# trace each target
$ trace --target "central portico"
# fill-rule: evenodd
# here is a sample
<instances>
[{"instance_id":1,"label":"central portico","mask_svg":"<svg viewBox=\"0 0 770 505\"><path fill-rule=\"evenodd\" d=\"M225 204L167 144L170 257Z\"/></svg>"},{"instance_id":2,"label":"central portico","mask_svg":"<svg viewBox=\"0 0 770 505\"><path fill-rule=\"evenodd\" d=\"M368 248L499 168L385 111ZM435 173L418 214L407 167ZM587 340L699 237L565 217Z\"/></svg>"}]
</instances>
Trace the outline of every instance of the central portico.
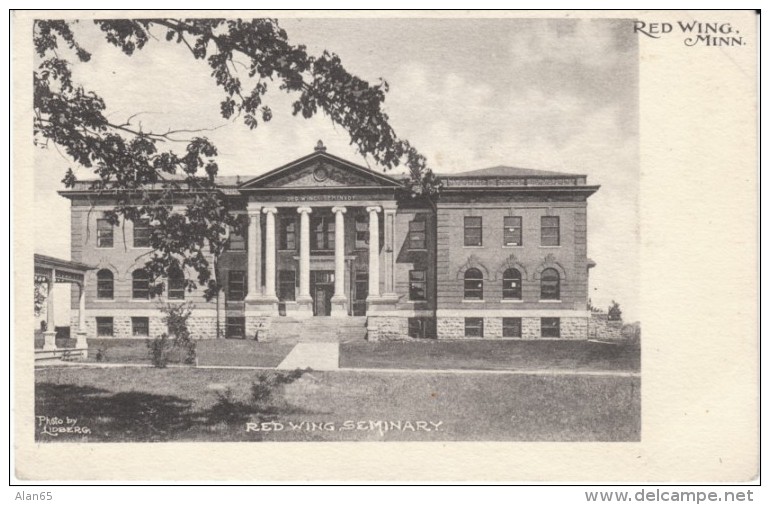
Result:
<instances>
[{"instance_id":1,"label":"central portico","mask_svg":"<svg viewBox=\"0 0 770 505\"><path fill-rule=\"evenodd\" d=\"M371 311L393 309L399 298L394 289L396 191L402 186L399 181L328 154L319 142L314 153L241 184L238 189L246 196L249 221L247 245L247 294L244 307L246 316L283 316L303 317L322 316L343 317L364 315Z\"/></svg>"}]
</instances>

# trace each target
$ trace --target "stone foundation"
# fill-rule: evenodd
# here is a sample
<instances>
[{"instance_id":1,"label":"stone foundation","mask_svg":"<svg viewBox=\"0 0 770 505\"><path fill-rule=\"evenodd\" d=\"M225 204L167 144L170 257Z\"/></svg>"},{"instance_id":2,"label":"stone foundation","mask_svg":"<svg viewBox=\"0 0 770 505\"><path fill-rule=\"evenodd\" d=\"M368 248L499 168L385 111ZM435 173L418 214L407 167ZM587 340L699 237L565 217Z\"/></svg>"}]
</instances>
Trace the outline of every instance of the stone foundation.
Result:
<instances>
[{"instance_id":1,"label":"stone foundation","mask_svg":"<svg viewBox=\"0 0 770 505\"><path fill-rule=\"evenodd\" d=\"M622 333L623 321L609 321L606 313L602 312L600 313L592 313L589 322L588 334L591 339L607 341L623 341L624 339Z\"/></svg>"},{"instance_id":2,"label":"stone foundation","mask_svg":"<svg viewBox=\"0 0 770 505\"><path fill-rule=\"evenodd\" d=\"M560 338L566 340L584 340L589 338L589 332L588 328L589 322L588 318L582 317L561 317L560 322ZM438 317L436 322L437 338L442 339L465 339L465 317ZM541 330L541 317L522 317L522 339L530 340L543 338ZM484 330L483 339L498 339L503 338L503 317L484 317Z\"/></svg>"},{"instance_id":3,"label":"stone foundation","mask_svg":"<svg viewBox=\"0 0 770 505\"><path fill-rule=\"evenodd\" d=\"M541 338L541 322L540 318L522 318L522 339L537 339Z\"/></svg>"},{"instance_id":4,"label":"stone foundation","mask_svg":"<svg viewBox=\"0 0 770 505\"><path fill-rule=\"evenodd\" d=\"M193 315L188 320L188 328L193 339L213 339L217 337L216 333L217 323L216 317L196 317Z\"/></svg>"},{"instance_id":5,"label":"stone foundation","mask_svg":"<svg viewBox=\"0 0 770 505\"><path fill-rule=\"evenodd\" d=\"M560 338L567 340L584 340L588 339L588 318L575 317L571 318L561 318L560 327Z\"/></svg>"},{"instance_id":6,"label":"stone foundation","mask_svg":"<svg viewBox=\"0 0 770 505\"><path fill-rule=\"evenodd\" d=\"M442 339L465 338L465 318L461 317L438 317L436 323L437 338Z\"/></svg>"},{"instance_id":7,"label":"stone foundation","mask_svg":"<svg viewBox=\"0 0 770 505\"><path fill-rule=\"evenodd\" d=\"M497 339L502 338L503 334L503 324L502 318L496 317L484 317L484 338Z\"/></svg>"},{"instance_id":8,"label":"stone foundation","mask_svg":"<svg viewBox=\"0 0 770 505\"><path fill-rule=\"evenodd\" d=\"M270 336L271 316L261 315L258 316L248 315L245 318L245 338L248 340L266 341L270 340Z\"/></svg>"},{"instance_id":9,"label":"stone foundation","mask_svg":"<svg viewBox=\"0 0 770 505\"><path fill-rule=\"evenodd\" d=\"M149 327L149 333L148 337L135 337L132 333L131 316L112 316L113 322L113 336L97 337L96 317L86 317L85 324L85 331L87 338L154 338L159 336L168 331L166 323L163 320L163 315L148 317ZM191 316L188 320L188 327L193 339L211 339L216 338L216 317L199 317ZM73 339L77 330L78 320L76 311L72 311L75 313L71 318L70 326L73 330Z\"/></svg>"},{"instance_id":10,"label":"stone foundation","mask_svg":"<svg viewBox=\"0 0 770 505\"><path fill-rule=\"evenodd\" d=\"M367 340L374 341L413 340L409 335L409 320L407 317L389 316L370 316L367 317Z\"/></svg>"}]
</instances>

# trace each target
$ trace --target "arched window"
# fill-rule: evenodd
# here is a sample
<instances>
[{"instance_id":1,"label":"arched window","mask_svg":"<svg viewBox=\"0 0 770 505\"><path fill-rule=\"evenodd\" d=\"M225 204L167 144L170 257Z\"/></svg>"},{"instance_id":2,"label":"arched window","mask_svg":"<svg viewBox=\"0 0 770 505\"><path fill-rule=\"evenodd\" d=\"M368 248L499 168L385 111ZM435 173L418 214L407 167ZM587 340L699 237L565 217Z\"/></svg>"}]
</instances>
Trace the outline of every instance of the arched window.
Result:
<instances>
[{"instance_id":1,"label":"arched window","mask_svg":"<svg viewBox=\"0 0 770 505\"><path fill-rule=\"evenodd\" d=\"M137 269L132 274L132 299L149 299L149 275L142 269Z\"/></svg>"},{"instance_id":2,"label":"arched window","mask_svg":"<svg viewBox=\"0 0 770 505\"><path fill-rule=\"evenodd\" d=\"M483 277L481 271L475 268L469 268L464 275L464 299L474 299L483 300Z\"/></svg>"},{"instance_id":3,"label":"arched window","mask_svg":"<svg viewBox=\"0 0 770 505\"><path fill-rule=\"evenodd\" d=\"M102 269L97 272L97 299L113 299L114 293L114 277L112 272L107 269Z\"/></svg>"},{"instance_id":4,"label":"arched window","mask_svg":"<svg viewBox=\"0 0 770 505\"><path fill-rule=\"evenodd\" d=\"M541 291L540 300L560 300L560 280L559 273L554 268L547 268L541 272Z\"/></svg>"},{"instance_id":5,"label":"arched window","mask_svg":"<svg viewBox=\"0 0 770 505\"><path fill-rule=\"evenodd\" d=\"M503 290L502 295L503 299L507 299L520 300L522 297L522 277L520 271L514 268L509 268L503 272Z\"/></svg>"}]
</instances>

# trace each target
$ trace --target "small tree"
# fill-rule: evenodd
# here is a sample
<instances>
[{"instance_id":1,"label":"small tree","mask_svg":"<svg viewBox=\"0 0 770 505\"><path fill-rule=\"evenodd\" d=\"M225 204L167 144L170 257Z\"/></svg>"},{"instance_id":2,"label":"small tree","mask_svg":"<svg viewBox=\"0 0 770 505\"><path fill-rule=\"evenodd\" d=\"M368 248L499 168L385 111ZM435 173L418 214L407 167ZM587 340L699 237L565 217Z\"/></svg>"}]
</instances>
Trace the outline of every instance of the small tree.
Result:
<instances>
[{"instance_id":1,"label":"small tree","mask_svg":"<svg viewBox=\"0 0 770 505\"><path fill-rule=\"evenodd\" d=\"M164 313L163 321L167 325L169 333L173 339L173 346L184 350L185 354L184 363L191 364L195 362L196 354L196 344L192 338L191 334L188 327L188 322L195 305L191 302L187 302L180 304L167 304L161 309Z\"/></svg>"},{"instance_id":2,"label":"small tree","mask_svg":"<svg viewBox=\"0 0 770 505\"><path fill-rule=\"evenodd\" d=\"M622 312L619 303L613 300L611 305L608 309L608 320L613 321L622 321Z\"/></svg>"},{"instance_id":3,"label":"small tree","mask_svg":"<svg viewBox=\"0 0 770 505\"><path fill-rule=\"evenodd\" d=\"M172 348L180 348L184 353L184 363L191 364L195 362L196 356L196 346L188 327L188 320L195 306L191 301L179 304L163 303L159 308L164 314L162 320L168 328L168 333L164 333L154 339L147 342L151 360L156 367L165 367L169 359L168 354Z\"/></svg>"}]
</instances>

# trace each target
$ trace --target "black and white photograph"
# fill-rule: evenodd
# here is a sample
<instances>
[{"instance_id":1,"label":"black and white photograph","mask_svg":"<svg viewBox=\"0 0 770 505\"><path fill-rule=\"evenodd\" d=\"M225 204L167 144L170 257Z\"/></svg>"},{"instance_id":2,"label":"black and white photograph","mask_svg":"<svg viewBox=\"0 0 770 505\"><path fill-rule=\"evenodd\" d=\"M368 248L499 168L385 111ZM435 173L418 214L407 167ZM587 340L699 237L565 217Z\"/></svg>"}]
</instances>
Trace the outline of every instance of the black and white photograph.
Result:
<instances>
[{"instance_id":1,"label":"black and white photograph","mask_svg":"<svg viewBox=\"0 0 770 505\"><path fill-rule=\"evenodd\" d=\"M637 319L638 72L637 45L629 20L205 19L36 20L35 26L35 202L52 216L36 223L35 287L36 439L41 442L288 441L436 441L440 440L633 441L640 440L640 323Z\"/></svg>"},{"instance_id":2,"label":"black and white photograph","mask_svg":"<svg viewBox=\"0 0 770 505\"><path fill-rule=\"evenodd\" d=\"M688 289L671 276L661 277L659 292L644 267L668 235L649 232L643 161L640 98L644 84L640 44L677 44L685 51L737 52L754 38L732 26L661 28L632 12L559 15L507 12L416 14L306 12L211 12L63 13L37 11L24 22L31 66L25 122L29 189L23 201L36 217L25 221L25 259L35 271L15 291L28 333L15 335L16 352L28 358L30 415L23 419L38 451L109 447L161 448L178 443L204 444L214 455L225 443L290 451L304 443L379 442L383 443L527 442L550 451L557 442L634 451L659 440L658 426L643 422L658 403L643 400L648 381L659 389L665 353L642 338L642 327L670 324L671 334L654 336L682 345L690 338L664 310L701 310L697 291L691 307L676 306L666 292ZM669 263L690 271L679 251L668 249Z\"/></svg>"}]
</instances>

